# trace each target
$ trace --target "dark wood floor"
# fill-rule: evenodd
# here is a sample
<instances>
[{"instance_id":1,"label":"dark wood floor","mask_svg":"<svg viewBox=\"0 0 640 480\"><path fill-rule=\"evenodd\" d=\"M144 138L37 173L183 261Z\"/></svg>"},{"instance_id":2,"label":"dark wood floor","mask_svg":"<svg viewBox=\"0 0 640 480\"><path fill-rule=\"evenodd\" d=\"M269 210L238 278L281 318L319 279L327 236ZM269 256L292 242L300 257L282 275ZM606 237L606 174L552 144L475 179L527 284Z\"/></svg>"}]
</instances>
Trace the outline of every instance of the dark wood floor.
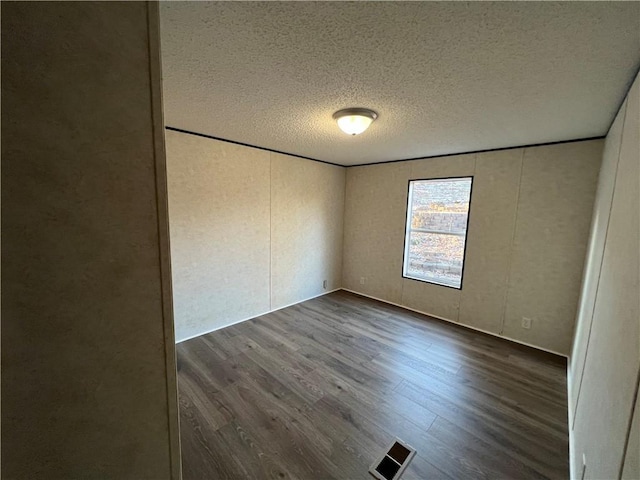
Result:
<instances>
[{"instance_id":1,"label":"dark wood floor","mask_svg":"<svg viewBox=\"0 0 640 480\"><path fill-rule=\"evenodd\" d=\"M510 478L568 478L568 446L565 360L346 292L337 292L178 344L182 454L184 480L228 478L370 479L368 467L396 435L418 450L403 478L419 479Z\"/></svg>"}]
</instances>

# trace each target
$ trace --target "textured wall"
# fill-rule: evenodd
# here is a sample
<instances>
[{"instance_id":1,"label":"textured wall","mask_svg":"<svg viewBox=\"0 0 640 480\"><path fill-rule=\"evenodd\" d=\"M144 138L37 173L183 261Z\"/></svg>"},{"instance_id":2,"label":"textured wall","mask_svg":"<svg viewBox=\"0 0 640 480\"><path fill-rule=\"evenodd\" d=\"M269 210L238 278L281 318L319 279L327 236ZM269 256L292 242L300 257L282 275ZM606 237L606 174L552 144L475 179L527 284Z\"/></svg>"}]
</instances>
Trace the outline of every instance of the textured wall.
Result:
<instances>
[{"instance_id":1,"label":"textured wall","mask_svg":"<svg viewBox=\"0 0 640 480\"><path fill-rule=\"evenodd\" d=\"M515 226L520 180L522 172L522 148L479 155L476 160L473 193L474 197L470 207L469 238L474 240L467 245L464 292L460 304L459 322L493 332L501 332L511 259L511 248Z\"/></svg>"},{"instance_id":2,"label":"textured wall","mask_svg":"<svg viewBox=\"0 0 640 480\"><path fill-rule=\"evenodd\" d=\"M172 131L166 131L167 149L173 280L174 280L176 337L179 341L310 298L340 287L342 262L342 227L345 173L343 168ZM327 280L327 288L323 289L323 280Z\"/></svg>"},{"instance_id":3,"label":"textured wall","mask_svg":"<svg viewBox=\"0 0 640 480\"><path fill-rule=\"evenodd\" d=\"M597 289L604 252L604 248L614 190L623 124L625 119L626 102L616 117L608 134L605 142L594 204L588 247L583 274L583 279L577 314L573 345L570 359L569 392L575 392L577 395L569 395L569 411L574 412L586 354L588 336L591 329Z\"/></svg>"},{"instance_id":4,"label":"textured wall","mask_svg":"<svg viewBox=\"0 0 640 480\"><path fill-rule=\"evenodd\" d=\"M635 82L607 137L592 230L575 340L570 365L571 458L572 478L618 478L624 467L624 478L640 478L639 464L637 412L634 429L631 425L640 372L640 226L640 76ZM583 476L582 455L586 454L586 471ZM625 458L624 445L631 434Z\"/></svg>"},{"instance_id":5,"label":"textured wall","mask_svg":"<svg viewBox=\"0 0 640 480\"><path fill-rule=\"evenodd\" d=\"M270 156L268 152L170 131L166 131L172 264L176 334L178 341L270 310L270 184Z\"/></svg>"},{"instance_id":6,"label":"textured wall","mask_svg":"<svg viewBox=\"0 0 640 480\"><path fill-rule=\"evenodd\" d=\"M546 146L351 168L347 170L347 192L345 202L345 229L343 287L512 339L564 354L570 350L578 294L603 141L587 141ZM462 291L402 278L402 265L407 189L409 179L450 177L474 175L466 256ZM533 327L527 331L520 327L523 315L533 319Z\"/></svg>"},{"instance_id":7,"label":"textured wall","mask_svg":"<svg viewBox=\"0 0 640 480\"><path fill-rule=\"evenodd\" d=\"M145 3L58 3L2 2L2 477L9 479L108 478L155 479L178 478L177 415L168 257L166 213L164 182L161 118L156 6Z\"/></svg>"},{"instance_id":8,"label":"textured wall","mask_svg":"<svg viewBox=\"0 0 640 480\"><path fill-rule=\"evenodd\" d=\"M385 164L369 168L363 167L348 168L346 178L346 184L343 263L343 279L342 286L353 290L364 291L371 295L399 304L402 298L402 248L396 249L391 247L400 244L404 235L405 217L400 213L406 206L407 182L410 172L410 166L406 161L396 164ZM366 285L359 285L361 276L366 279Z\"/></svg>"},{"instance_id":9,"label":"textured wall","mask_svg":"<svg viewBox=\"0 0 640 480\"><path fill-rule=\"evenodd\" d=\"M602 140L538 147L524 150L522 171L512 250L503 332L506 337L514 338L568 355L571 346L589 229L602 151ZM521 317L533 318L533 326L529 331L521 328Z\"/></svg>"},{"instance_id":10,"label":"textured wall","mask_svg":"<svg viewBox=\"0 0 640 480\"><path fill-rule=\"evenodd\" d=\"M280 154L271 154L271 307L276 309L337 288L341 287L343 223L345 184L345 169ZM327 287L323 290L323 280L327 280Z\"/></svg>"}]
</instances>

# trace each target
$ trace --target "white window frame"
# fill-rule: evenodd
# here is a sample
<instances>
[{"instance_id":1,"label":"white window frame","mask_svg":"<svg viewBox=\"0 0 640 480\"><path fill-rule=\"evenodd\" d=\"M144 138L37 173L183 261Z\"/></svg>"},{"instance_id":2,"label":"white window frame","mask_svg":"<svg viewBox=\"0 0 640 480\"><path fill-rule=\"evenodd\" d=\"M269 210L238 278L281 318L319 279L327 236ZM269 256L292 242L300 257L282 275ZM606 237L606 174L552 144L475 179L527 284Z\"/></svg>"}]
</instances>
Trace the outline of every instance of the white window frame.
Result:
<instances>
[{"instance_id":1,"label":"white window frame","mask_svg":"<svg viewBox=\"0 0 640 480\"><path fill-rule=\"evenodd\" d=\"M435 178L431 179L413 179L408 181L408 191L406 208L405 229L404 245L403 266L402 276L405 278L455 289L462 290L464 275L464 269L466 257L467 240L473 185L473 176L464 176L460 177ZM428 229L416 228L411 228L413 197L413 184L417 182L445 182L455 180L466 180L470 180L469 203L469 210L467 213L467 221L465 231L448 232ZM432 279L408 274L409 260L410 238L411 232L419 232L442 235L456 236L460 236L464 237L464 246L461 270L460 282L460 286L439 282Z\"/></svg>"}]
</instances>

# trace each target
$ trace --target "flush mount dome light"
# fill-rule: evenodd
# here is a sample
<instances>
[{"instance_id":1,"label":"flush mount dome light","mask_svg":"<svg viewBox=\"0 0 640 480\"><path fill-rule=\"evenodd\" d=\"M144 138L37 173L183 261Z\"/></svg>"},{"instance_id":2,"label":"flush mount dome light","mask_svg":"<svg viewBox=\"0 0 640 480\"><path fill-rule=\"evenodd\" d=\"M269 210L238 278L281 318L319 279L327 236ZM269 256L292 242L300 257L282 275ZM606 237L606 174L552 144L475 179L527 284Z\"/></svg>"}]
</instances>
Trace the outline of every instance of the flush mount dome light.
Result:
<instances>
[{"instance_id":1,"label":"flush mount dome light","mask_svg":"<svg viewBox=\"0 0 640 480\"><path fill-rule=\"evenodd\" d=\"M333 114L333 117L337 122L340 129L347 134L352 135L356 135L365 131L377 117L377 113L372 110L364 108L349 108L338 111Z\"/></svg>"}]
</instances>

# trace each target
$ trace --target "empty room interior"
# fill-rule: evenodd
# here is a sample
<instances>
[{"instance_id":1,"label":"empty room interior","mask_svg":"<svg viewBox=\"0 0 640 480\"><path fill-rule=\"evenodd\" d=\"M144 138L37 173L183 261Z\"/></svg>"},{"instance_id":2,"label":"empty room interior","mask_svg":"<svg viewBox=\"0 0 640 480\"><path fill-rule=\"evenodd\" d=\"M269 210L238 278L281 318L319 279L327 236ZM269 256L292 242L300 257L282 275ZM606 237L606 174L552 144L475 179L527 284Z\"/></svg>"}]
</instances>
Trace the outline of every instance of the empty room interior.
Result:
<instances>
[{"instance_id":1,"label":"empty room interior","mask_svg":"<svg viewBox=\"0 0 640 480\"><path fill-rule=\"evenodd\" d=\"M2 478L255 479L640 479L640 2L202 2L2 2Z\"/></svg>"}]
</instances>

